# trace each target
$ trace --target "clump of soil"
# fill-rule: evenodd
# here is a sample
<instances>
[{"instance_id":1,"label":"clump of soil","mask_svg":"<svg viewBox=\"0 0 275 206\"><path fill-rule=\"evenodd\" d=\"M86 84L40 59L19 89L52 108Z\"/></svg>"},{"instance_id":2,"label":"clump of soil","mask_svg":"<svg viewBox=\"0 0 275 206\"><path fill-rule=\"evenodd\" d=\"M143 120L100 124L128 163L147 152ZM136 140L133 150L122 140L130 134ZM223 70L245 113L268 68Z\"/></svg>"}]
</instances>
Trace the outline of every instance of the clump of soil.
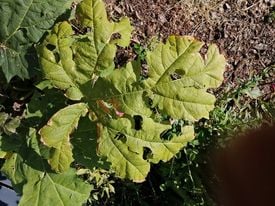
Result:
<instances>
[{"instance_id":1,"label":"clump of soil","mask_svg":"<svg viewBox=\"0 0 275 206\"><path fill-rule=\"evenodd\" d=\"M125 15L129 17L135 29L133 36L133 41L139 42L144 46L154 36L164 39L171 34L180 35L191 35L207 43L216 43L219 47L222 53L226 56L228 64L226 68L224 85L229 85L237 86L241 80L246 80L258 73L263 69L275 63L275 17L271 15L275 13L275 0L269 0L183 0L143 0L139 1L133 0L105 0L111 18L115 20ZM274 82L274 75L267 81Z\"/></svg>"}]
</instances>

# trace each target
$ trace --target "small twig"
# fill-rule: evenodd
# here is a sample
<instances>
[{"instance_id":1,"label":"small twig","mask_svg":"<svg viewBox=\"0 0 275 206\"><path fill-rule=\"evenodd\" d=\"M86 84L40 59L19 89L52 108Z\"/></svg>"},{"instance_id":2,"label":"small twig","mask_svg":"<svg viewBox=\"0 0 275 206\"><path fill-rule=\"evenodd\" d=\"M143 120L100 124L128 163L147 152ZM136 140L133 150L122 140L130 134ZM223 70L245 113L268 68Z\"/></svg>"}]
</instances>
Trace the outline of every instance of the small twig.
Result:
<instances>
[{"instance_id":1,"label":"small twig","mask_svg":"<svg viewBox=\"0 0 275 206\"><path fill-rule=\"evenodd\" d=\"M261 2L259 1L255 3L248 7L244 9L242 9L242 11L246 11L250 9L259 3Z\"/></svg>"},{"instance_id":2,"label":"small twig","mask_svg":"<svg viewBox=\"0 0 275 206\"><path fill-rule=\"evenodd\" d=\"M152 190L154 197L156 197L156 192L153 185L151 180L150 179L149 177L148 181Z\"/></svg>"},{"instance_id":3,"label":"small twig","mask_svg":"<svg viewBox=\"0 0 275 206\"><path fill-rule=\"evenodd\" d=\"M175 158L173 158L172 161L171 168L170 166L169 177L168 175L169 179L172 175L173 169Z\"/></svg>"}]
</instances>

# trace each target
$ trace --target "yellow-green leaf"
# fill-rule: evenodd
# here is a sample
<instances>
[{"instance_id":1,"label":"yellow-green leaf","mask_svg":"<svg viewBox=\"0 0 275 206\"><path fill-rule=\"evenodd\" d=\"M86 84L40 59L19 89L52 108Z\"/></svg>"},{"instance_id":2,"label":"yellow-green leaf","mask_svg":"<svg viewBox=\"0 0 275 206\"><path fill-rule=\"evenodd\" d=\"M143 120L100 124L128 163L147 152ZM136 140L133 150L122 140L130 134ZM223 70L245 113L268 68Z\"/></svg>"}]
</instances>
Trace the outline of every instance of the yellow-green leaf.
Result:
<instances>
[{"instance_id":1,"label":"yellow-green leaf","mask_svg":"<svg viewBox=\"0 0 275 206\"><path fill-rule=\"evenodd\" d=\"M215 97L212 95L206 92L206 89L219 87L223 79L223 72L225 68L225 58L219 53L218 48L214 45L210 45L207 53L204 59L199 52L203 44L203 43L190 37L170 36L165 44L159 43L153 51L148 52L147 59L149 66L149 71L147 83L151 88L151 91L149 95L152 98L154 106L158 106L160 110L174 118L181 118L194 121L203 117L207 118L209 113L214 107Z\"/></svg>"},{"instance_id":2,"label":"yellow-green leaf","mask_svg":"<svg viewBox=\"0 0 275 206\"><path fill-rule=\"evenodd\" d=\"M48 161L54 171L61 172L66 171L69 167L73 160L72 153L72 147L70 141L70 135L74 130L77 127L80 117L85 115L88 111L87 106L82 103L72 105L68 106L60 110L55 114L52 117L44 127L40 130L41 140L45 145L51 148L50 157Z\"/></svg>"},{"instance_id":3,"label":"yellow-green leaf","mask_svg":"<svg viewBox=\"0 0 275 206\"><path fill-rule=\"evenodd\" d=\"M132 28L128 19L129 18L122 18L121 21L116 23L108 21L103 1L101 0L83 0L78 6L76 12L77 19L80 23L81 29L88 30L86 34L75 36L72 27L68 22L63 22L56 25L43 43L39 48L40 61L46 78L52 81L54 86L65 91L68 98L74 100L80 100L85 92L90 89L85 89L84 85L86 84L91 85L91 80L94 74L105 76L111 72L115 68L114 59L117 49L117 45L125 47L129 45Z\"/></svg>"},{"instance_id":4,"label":"yellow-green leaf","mask_svg":"<svg viewBox=\"0 0 275 206\"><path fill-rule=\"evenodd\" d=\"M106 156L108 161L112 164L111 167L115 170L117 175L123 178L131 179L136 182L140 182L144 181L150 169L150 162L157 163L161 160L166 162L179 152L182 147L189 141L193 139L194 135L193 126L187 126L182 129L182 134L178 136L174 134L171 140L166 140L161 138L161 134L171 128L171 125L160 124L155 122L150 118L143 117L139 116L141 123L138 129L135 121L125 118L121 118L116 120L112 120L109 124L103 125L99 124L99 140L98 151L99 155Z\"/></svg>"},{"instance_id":5,"label":"yellow-green leaf","mask_svg":"<svg viewBox=\"0 0 275 206\"><path fill-rule=\"evenodd\" d=\"M88 95L88 101L90 102L98 100L102 100L108 103L118 112L125 113L130 115L134 115L138 114L148 116L152 115L152 112L146 101L145 94L146 89L139 80L139 78L135 72L134 68L138 67L139 70L140 64L137 62L130 62L123 68L115 70L108 76L104 78L99 78L94 87L92 92Z\"/></svg>"}]
</instances>

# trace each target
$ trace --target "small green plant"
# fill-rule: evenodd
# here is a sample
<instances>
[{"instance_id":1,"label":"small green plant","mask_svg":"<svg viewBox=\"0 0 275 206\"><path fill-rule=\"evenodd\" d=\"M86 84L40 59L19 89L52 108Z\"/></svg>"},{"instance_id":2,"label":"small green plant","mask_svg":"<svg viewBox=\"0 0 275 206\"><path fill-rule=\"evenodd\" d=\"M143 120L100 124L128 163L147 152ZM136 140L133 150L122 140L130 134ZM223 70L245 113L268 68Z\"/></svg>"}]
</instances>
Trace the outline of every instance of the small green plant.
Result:
<instances>
[{"instance_id":1,"label":"small green plant","mask_svg":"<svg viewBox=\"0 0 275 206\"><path fill-rule=\"evenodd\" d=\"M272 23L275 21L275 7L272 7L270 12L266 17L267 22Z\"/></svg>"},{"instance_id":2,"label":"small green plant","mask_svg":"<svg viewBox=\"0 0 275 206\"><path fill-rule=\"evenodd\" d=\"M142 61L146 60L146 47L145 49L142 45L135 43L133 47L134 52L137 54L138 58L140 58L141 62Z\"/></svg>"},{"instance_id":3,"label":"small green plant","mask_svg":"<svg viewBox=\"0 0 275 206\"><path fill-rule=\"evenodd\" d=\"M91 193L90 197L87 202L87 205L106 205L102 200L108 201L110 199L110 195L114 194L115 193L115 189L113 185L115 183L114 180L111 180L111 176L112 174L108 171L101 169L95 169L91 170L87 169L80 169L77 171L77 175L79 175L83 177L88 182L92 185Z\"/></svg>"},{"instance_id":4,"label":"small green plant","mask_svg":"<svg viewBox=\"0 0 275 206\"><path fill-rule=\"evenodd\" d=\"M207 92L207 88L216 88L222 83L225 60L215 45L209 45L207 54L203 58L200 53L203 43L191 37L170 36L165 43L159 42L146 52L137 46L136 50L140 57L138 60L130 62L121 68L115 68L114 58L118 47L127 47L130 42L132 28L128 18L124 17L118 22L110 22L107 17L104 4L101 0L84 0L76 6L75 15L68 20L57 22L45 36L44 40L37 47L40 64L45 80L36 85L37 89L27 107L24 121L15 136L13 144L7 149L0 147L5 152L12 152L1 169L11 180L16 190L23 195L19 205L80 205L88 199L91 189L90 183L94 181L89 170L95 167L104 168L109 168L114 171L117 177L129 179L135 182L144 182L150 170L151 164L168 161L176 155L190 141L194 139L194 123L202 118L208 118L210 111L214 108L215 96ZM142 59L148 64L148 73L146 77L142 76ZM9 137L3 135L0 139L2 145L9 145ZM5 73L5 68L2 64L2 69L8 81L17 73ZM86 175L86 183L76 176L76 170L84 176ZM113 192L112 186L107 184L108 192ZM30 8L35 9L34 5L30 4ZM24 73L20 77L27 77Z\"/></svg>"}]
</instances>

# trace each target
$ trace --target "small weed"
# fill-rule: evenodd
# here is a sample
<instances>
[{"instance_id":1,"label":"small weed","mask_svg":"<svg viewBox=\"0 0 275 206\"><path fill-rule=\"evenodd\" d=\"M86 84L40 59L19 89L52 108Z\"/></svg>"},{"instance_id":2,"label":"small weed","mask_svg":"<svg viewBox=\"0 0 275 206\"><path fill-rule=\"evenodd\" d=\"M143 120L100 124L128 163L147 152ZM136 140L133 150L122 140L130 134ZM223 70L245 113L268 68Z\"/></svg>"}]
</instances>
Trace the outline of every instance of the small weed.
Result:
<instances>
[{"instance_id":1,"label":"small weed","mask_svg":"<svg viewBox=\"0 0 275 206\"><path fill-rule=\"evenodd\" d=\"M91 186L92 187L90 197L87 202L87 206L92 205L94 206L99 205L105 205L111 195L115 193L115 189L113 185L115 183L112 179L112 172L107 171L102 169L95 169L91 170L87 169L80 169L77 171L77 175L82 176Z\"/></svg>"},{"instance_id":2,"label":"small weed","mask_svg":"<svg viewBox=\"0 0 275 206\"><path fill-rule=\"evenodd\" d=\"M133 46L133 49L137 56L141 61L145 61L146 53L146 48L139 44L135 43Z\"/></svg>"},{"instance_id":3,"label":"small weed","mask_svg":"<svg viewBox=\"0 0 275 206\"><path fill-rule=\"evenodd\" d=\"M273 7L270 12L265 18L265 20L269 23L273 23L275 20L275 7Z\"/></svg>"}]
</instances>

